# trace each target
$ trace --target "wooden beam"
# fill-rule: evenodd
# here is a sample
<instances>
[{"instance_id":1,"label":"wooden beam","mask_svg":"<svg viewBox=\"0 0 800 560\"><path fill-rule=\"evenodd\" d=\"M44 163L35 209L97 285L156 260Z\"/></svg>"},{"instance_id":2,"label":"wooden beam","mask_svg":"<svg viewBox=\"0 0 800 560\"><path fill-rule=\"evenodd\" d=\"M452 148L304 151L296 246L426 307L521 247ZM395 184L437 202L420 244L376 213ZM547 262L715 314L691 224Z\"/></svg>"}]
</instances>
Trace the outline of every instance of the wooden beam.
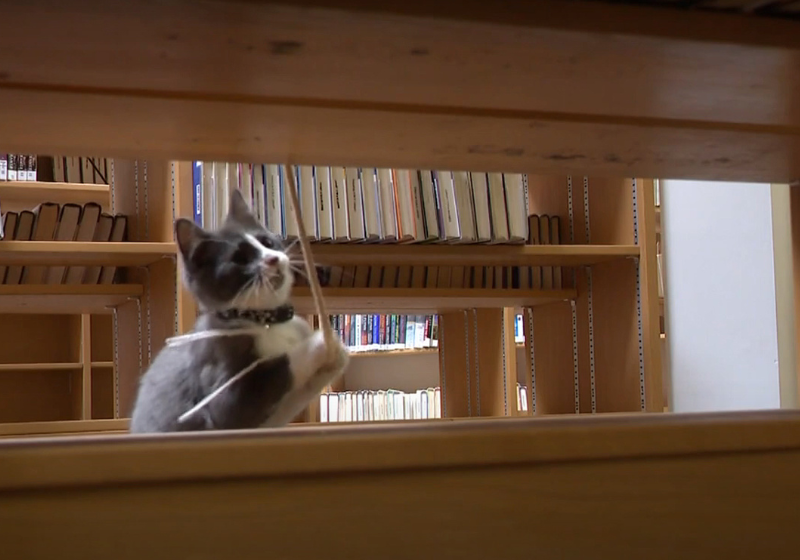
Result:
<instances>
[{"instance_id":1,"label":"wooden beam","mask_svg":"<svg viewBox=\"0 0 800 560\"><path fill-rule=\"evenodd\" d=\"M246 433L173 435L168 437L115 436L0 442L0 534L9 557L51 558L55 551L67 549L87 560L99 558L140 558L156 548L170 556L262 558L266 541L275 557L318 558L321 543L336 556L357 559L374 557L374 549L398 531L416 536L393 543L392 553L406 558L421 549L446 551L447 558L528 558L533 546L539 558L598 558L645 557L657 542L658 556L697 559L715 557L744 558L758 552L779 559L795 558L800 539L797 532L800 458L800 415L796 411L701 415L638 415L604 418L514 419L441 421L393 426L302 427ZM315 539L278 538L313 525ZM464 488L481 488L470 500L463 500ZM346 504L333 515L331 504ZM625 527L627 538L619 538L618 528Z\"/></svg>"},{"instance_id":2,"label":"wooden beam","mask_svg":"<svg viewBox=\"0 0 800 560\"><path fill-rule=\"evenodd\" d=\"M337 265L369 265L456 266L461 265L508 266L523 265L534 266L543 264L569 266L590 265L611 260L638 257L640 251L638 245L495 245L491 246L471 245L358 245L312 244L315 261L320 264Z\"/></svg>"},{"instance_id":3,"label":"wooden beam","mask_svg":"<svg viewBox=\"0 0 800 560\"><path fill-rule=\"evenodd\" d=\"M109 156L314 163L558 173L570 171L595 176L628 176L787 181L800 176L800 43L797 22L581 2L508 0L500 7L476 0L459 3L414 0L376 4L358 0L310 0L293 3L177 0L163 5L139 0L119 4L88 0L77 3L34 0L8 7L7 14L16 24L0 37L0 118L5 124L0 140L11 151L57 150L66 154L106 152ZM37 114L37 127L26 126L28 114Z\"/></svg>"}]
</instances>

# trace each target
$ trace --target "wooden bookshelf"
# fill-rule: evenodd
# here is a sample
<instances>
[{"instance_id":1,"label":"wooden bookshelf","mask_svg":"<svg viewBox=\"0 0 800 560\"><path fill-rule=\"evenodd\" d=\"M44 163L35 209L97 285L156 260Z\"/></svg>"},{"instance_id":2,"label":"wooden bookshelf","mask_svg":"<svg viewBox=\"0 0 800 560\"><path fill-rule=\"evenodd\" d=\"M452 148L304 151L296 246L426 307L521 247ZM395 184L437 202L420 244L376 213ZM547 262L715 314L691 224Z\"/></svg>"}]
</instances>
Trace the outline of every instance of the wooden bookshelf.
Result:
<instances>
[{"instance_id":1,"label":"wooden bookshelf","mask_svg":"<svg viewBox=\"0 0 800 560\"><path fill-rule=\"evenodd\" d=\"M638 414L663 411L654 244L656 219L646 182L652 177L788 182L800 176L796 74L800 58L797 22L747 15L576 1L462 2L456 12L450 3L413 0L382 3L336 0L291 3L193 0L72 3L43 0L17 3L4 14L14 24L0 38L3 61L0 92L1 143L8 152L104 153L115 158L114 211L128 214L130 242L153 247L2 250L0 260L27 264L93 261L130 267L127 280L144 291L108 315L22 315L0 322L0 363L39 353L35 363L81 363L81 371L0 371L0 412L14 418L20 435L71 434L58 441L5 441L0 447L0 497L7 498L4 548L11 557L46 558L66 549L84 558L141 558L156 548L167 555L262 557L264 526L281 535L315 526L316 539L273 540L273 555L310 559L325 553L356 559L373 557L375 549L391 541L398 556L411 557L437 550L465 559L496 557L646 557L656 550L665 557L753 556L789 559L796 555L800 417L794 412L688 415ZM484 295L496 307L447 307L442 314L441 380L447 384L449 420L402 425L304 427L247 433L72 437L108 430L122 432L138 377L169 335L189 329L195 311L178 282L171 231L174 217L191 215L190 173L172 161L191 159L516 172L538 177L531 195L549 213L574 216L574 255L506 248L481 255L490 262L571 263L569 298L523 302ZM525 350L527 376L536 375L536 418L496 418L509 396L502 373L516 354L507 337L511 312L504 304L521 307L533 340ZM395 256L437 264L436 258L467 259L468 248L435 256L425 248L401 247ZM330 293L333 303L386 305L386 298ZM325 248L321 258L364 258L367 249ZM614 255L586 252L586 246L629 247ZM112 45L123 64L110 65L102 45ZM465 502L463 488L482 488L477 499ZM116 424L94 424L100 407ZM141 21L164 22L143 36ZM389 526L415 538L392 540ZM140 520L148 515L150 530L143 539ZM580 182L589 177L584 209ZM478 382L464 372L490 372ZM376 516L375 492L386 498ZM86 525L104 528L84 539ZM213 501L214 516L198 516ZM348 504L332 517L330 504ZM567 200L566 176L576 196Z\"/></svg>"}]
</instances>

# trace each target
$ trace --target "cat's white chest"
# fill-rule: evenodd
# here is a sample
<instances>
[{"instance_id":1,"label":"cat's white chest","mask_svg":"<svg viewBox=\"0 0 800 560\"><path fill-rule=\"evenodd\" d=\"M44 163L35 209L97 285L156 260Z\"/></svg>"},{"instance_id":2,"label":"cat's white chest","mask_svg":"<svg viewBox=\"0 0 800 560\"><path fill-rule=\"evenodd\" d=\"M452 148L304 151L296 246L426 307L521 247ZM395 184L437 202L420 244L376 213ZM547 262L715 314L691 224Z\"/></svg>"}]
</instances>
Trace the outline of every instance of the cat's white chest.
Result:
<instances>
[{"instance_id":1,"label":"cat's white chest","mask_svg":"<svg viewBox=\"0 0 800 560\"><path fill-rule=\"evenodd\" d=\"M269 326L255 337L255 346L260 358L270 358L279 356L288 353L295 348L310 336L311 330L306 321L298 317L294 317L291 321L284 323Z\"/></svg>"}]
</instances>

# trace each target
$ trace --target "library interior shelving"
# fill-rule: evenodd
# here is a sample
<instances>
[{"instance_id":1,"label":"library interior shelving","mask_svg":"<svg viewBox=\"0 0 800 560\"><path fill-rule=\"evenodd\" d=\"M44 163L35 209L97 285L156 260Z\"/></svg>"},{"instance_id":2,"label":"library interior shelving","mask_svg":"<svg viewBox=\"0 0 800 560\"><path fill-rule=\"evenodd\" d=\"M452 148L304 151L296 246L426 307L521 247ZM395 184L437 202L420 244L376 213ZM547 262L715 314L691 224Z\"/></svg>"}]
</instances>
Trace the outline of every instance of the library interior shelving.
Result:
<instances>
[{"instance_id":1,"label":"library interior shelving","mask_svg":"<svg viewBox=\"0 0 800 560\"><path fill-rule=\"evenodd\" d=\"M765 9L746 14L585 1L465 3L456 17L441 1L368 6L347 0L296 2L195 1L107 3L89 0L81 6L44 0L8 8L15 25L0 37L0 150L36 164L36 176L0 181L1 212L29 228L20 240L9 228L0 243L0 270L17 281L0 283L0 534L10 557L45 558L67 547L86 558L141 557L156 548L173 556L370 557L399 530L405 535L391 555L431 553L463 558L539 556L550 558L643 556L655 550L665 557L766 551L778 559L797 543L792 505L800 495L800 416L790 410L673 415L670 393L668 298L661 253L668 226L660 207L663 179L732 180L788 185L800 175L796 82L800 64L797 22ZM323 290L332 320L376 327L357 341L346 373L290 425L280 429L136 436L126 433L138 379L168 338L191 330L198 309L183 285L173 233L174 219L193 216L208 187L194 174L198 160L258 174L263 165L464 172L521 179L504 187L509 217L523 199L529 215L556 217L546 239L528 235L514 243L399 243L311 242L315 260L339 274ZM371 334L416 317L426 343L381 345ZM407 404L379 418L363 404L391 392ZM310 290L298 284L292 298L299 312L315 320ZM67 210L95 216L85 232L78 217L67 230ZM359 410L332 418L333 399ZM290 532L311 527L315 538L286 540ZM791 187L792 217L800 200ZM621 525L632 538L611 535Z\"/></svg>"}]
</instances>

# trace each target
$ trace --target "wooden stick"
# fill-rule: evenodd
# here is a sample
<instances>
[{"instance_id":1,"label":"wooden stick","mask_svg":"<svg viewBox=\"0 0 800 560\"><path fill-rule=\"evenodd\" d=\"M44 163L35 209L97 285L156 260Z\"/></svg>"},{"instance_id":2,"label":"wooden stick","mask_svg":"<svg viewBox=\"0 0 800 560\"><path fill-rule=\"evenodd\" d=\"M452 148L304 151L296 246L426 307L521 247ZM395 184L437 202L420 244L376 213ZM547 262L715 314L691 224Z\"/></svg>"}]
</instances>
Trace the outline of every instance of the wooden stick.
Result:
<instances>
[{"instance_id":1,"label":"wooden stick","mask_svg":"<svg viewBox=\"0 0 800 560\"><path fill-rule=\"evenodd\" d=\"M294 216L297 226L300 244L311 290L325 342L332 360L336 342L334 333L330 322L319 282L311 248L307 238L301 214L297 192L297 187L295 178L296 166L287 163L284 170L291 198Z\"/></svg>"}]
</instances>

